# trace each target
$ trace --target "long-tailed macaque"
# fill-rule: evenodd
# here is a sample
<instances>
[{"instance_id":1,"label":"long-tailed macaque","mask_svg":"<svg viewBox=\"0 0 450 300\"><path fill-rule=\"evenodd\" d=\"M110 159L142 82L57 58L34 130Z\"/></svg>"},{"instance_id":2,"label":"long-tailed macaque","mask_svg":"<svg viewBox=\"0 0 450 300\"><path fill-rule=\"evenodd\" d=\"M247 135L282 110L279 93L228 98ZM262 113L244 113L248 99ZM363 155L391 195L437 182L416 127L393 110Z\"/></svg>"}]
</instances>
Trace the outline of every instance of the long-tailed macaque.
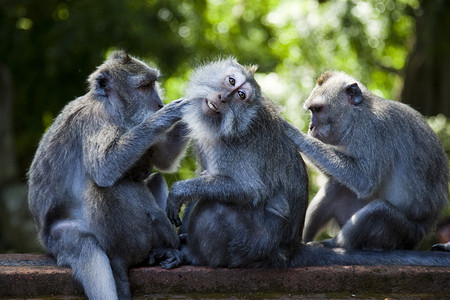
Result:
<instances>
[{"instance_id":1,"label":"long-tailed macaque","mask_svg":"<svg viewBox=\"0 0 450 300\"><path fill-rule=\"evenodd\" d=\"M305 108L311 111L309 137L291 126L287 126L286 133L304 154L328 177L327 183L321 188L308 207L303 235L304 242L310 242L331 219L335 220L341 229L334 238L321 242L324 246L357 249L385 250L392 249L412 249L428 234L433 230L440 214L447 203L449 173L447 157L436 135L418 112L404 104L377 97L358 81L344 73L336 72L325 72L317 81L316 86L304 104Z\"/></svg>"},{"instance_id":2,"label":"long-tailed macaque","mask_svg":"<svg viewBox=\"0 0 450 300\"><path fill-rule=\"evenodd\" d=\"M89 78L90 89L87 94L72 101L63 109L41 140L29 172L29 206L35 221L41 242L48 252L55 257L59 266L70 266L76 279L80 281L89 299L130 299L128 268L147 259L151 262L161 259L161 265L166 268L177 266L181 261L178 236L165 214L165 204L168 191L164 178L156 173L147 178L154 166L161 169L167 169L175 163L187 144L186 126L180 122L183 101L174 101L164 107L157 92L158 71L131 57L123 51L113 53Z\"/></svg>"}]
</instances>

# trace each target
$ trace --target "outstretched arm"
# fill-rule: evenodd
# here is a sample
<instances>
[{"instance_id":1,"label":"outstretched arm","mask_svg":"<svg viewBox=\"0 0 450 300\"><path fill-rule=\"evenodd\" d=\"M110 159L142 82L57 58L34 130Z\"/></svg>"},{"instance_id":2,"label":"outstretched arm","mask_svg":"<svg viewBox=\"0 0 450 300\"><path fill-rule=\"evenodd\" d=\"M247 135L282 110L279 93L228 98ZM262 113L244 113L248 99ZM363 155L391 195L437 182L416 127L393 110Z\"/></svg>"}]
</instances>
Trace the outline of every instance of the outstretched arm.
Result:
<instances>
[{"instance_id":1,"label":"outstretched arm","mask_svg":"<svg viewBox=\"0 0 450 300\"><path fill-rule=\"evenodd\" d=\"M211 175L207 174L202 176L195 178L177 182L173 185L171 190L170 190L167 202L167 213L169 218L174 225L180 226L181 222L178 215L182 204L191 202L197 200L203 200L216 201L226 203L236 203L240 205L251 204L253 199L257 197L250 188L246 188L242 183L238 182L232 178L227 176Z\"/></svg>"},{"instance_id":2,"label":"outstretched arm","mask_svg":"<svg viewBox=\"0 0 450 300\"><path fill-rule=\"evenodd\" d=\"M153 153L152 157L154 165L159 169L164 170L170 170L172 167L177 165L178 161L182 157L189 142L189 140L187 124L181 121L177 122L153 148Z\"/></svg>"},{"instance_id":3,"label":"outstretched arm","mask_svg":"<svg viewBox=\"0 0 450 300\"><path fill-rule=\"evenodd\" d=\"M285 120L283 125L285 134L297 147L304 154L323 172L334 178L339 182L344 185L357 194L359 198L364 198L371 195L381 179L381 172L380 165L372 163L378 158L369 156L374 152L366 153L367 157L352 156L342 151L336 146L326 144L312 137L305 134L297 129Z\"/></svg>"}]
</instances>

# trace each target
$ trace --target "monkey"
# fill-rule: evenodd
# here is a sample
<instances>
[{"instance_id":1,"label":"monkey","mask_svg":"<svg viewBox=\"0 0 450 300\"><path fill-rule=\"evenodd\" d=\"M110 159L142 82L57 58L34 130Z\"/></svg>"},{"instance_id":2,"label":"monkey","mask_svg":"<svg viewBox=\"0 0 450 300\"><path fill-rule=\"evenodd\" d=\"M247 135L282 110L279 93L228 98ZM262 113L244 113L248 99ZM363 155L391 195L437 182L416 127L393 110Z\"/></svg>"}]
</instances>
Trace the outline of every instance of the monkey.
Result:
<instances>
[{"instance_id":1,"label":"monkey","mask_svg":"<svg viewBox=\"0 0 450 300\"><path fill-rule=\"evenodd\" d=\"M254 67L245 68L231 58L215 61L198 68L193 72L186 91L187 104L183 110L183 120L187 125L196 150L200 176L173 184L167 200L167 210L169 218L176 226L180 226L179 210L183 203L195 203L192 207L188 206L189 213L182 216L187 238L187 247L182 248L187 262L196 265L222 266L233 267L285 266L290 255L301 243L302 221L308 196L308 183L305 165L300 155L292 143L284 138L279 116L274 104L262 97L260 89L253 77ZM270 157L276 153L289 163L282 164L277 160ZM298 178L295 183L289 177Z\"/></svg>"},{"instance_id":2,"label":"monkey","mask_svg":"<svg viewBox=\"0 0 450 300\"><path fill-rule=\"evenodd\" d=\"M187 127L181 123L183 100L173 101L164 107L158 93L158 71L120 49L112 53L88 78L89 89L86 94L68 103L42 137L28 173L28 197L29 207L36 225L40 241L48 253L56 259L58 265L71 267L75 278L80 282L88 299L130 299L128 267L147 261L151 263L159 262L163 268L171 268L180 264L182 256L179 250L179 237L165 213L168 188L163 176L158 173L150 174L154 166L161 170L168 170L176 165L188 143Z\"/></svg>"},{"instance_id":3,"label":"monkey","mask_svg":"<svg viewBox=\"0 0 450 300\"><path fill-rule=\"evenodd\" d=\"M360 264L365 265L388 264L439 265L450 266L450 254L436 251L432 256L423 251L415 253L394 252L381 254L377 252L326 248L303 244L302 233L308 199L308 176L305 164L296 146L284 133L285 125L277 107L262 94L260 86L254 78L255 67L244 67L231 57L210 62L195 69L192 74L185 93L187 105L183 107L183 119L190 131L189 135L195 146L199 168L199 176L174 183L170 189L167 201L167 214L172 223L178 227L183 240L181 247L184 263L217 267L283 268L288 267ZM181 220L178 214L183 203L187 204Z\"/></svg>"},{"instance_id":4,"label":"monkey","mask_svg":"<svg viewBox=\"0 0 450 300\"><path fill-rule=\"evenodd\" d=\"M420 113L403 103L387 100L373 94L357 80L342 72L326 71L317 80L317 84L304 104L304 108L312 112L308 136L286 122L285 132L305 156L326 175L328 180L312 200L307 210L303 235L303 242L311 242L330 220L335 220L340 230L333 238L318 242L324 246L351 249L379 250L402 249L414 249L423 238L432 231L440 213L447 203L449 173L447 157L437 136L427 124Z\"/></svg>"}]
</instances>

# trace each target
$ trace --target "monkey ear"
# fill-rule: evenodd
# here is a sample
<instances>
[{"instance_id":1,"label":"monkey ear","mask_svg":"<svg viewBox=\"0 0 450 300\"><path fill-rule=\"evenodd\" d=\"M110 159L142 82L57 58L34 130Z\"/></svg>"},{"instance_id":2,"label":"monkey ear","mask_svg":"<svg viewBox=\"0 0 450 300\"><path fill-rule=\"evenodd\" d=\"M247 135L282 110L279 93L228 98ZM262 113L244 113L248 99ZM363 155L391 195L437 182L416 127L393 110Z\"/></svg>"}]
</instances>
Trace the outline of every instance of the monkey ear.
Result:
<instances>
[{"instance_id":1,"label":"monkey ear","mask_svg":"<svg viewBox=\"0 0 450 300\"><path fill-rule=\"evenodd\" d=\"M257 70L259 66L257 65L251 65L247 67L248 70L253 76Z\"/></svg>"},{"instance_id":2,"label":"monkey ear","mask_svg":"<svg viewBox=\"0 0 450 300\"><path fill-rule=\"evenodd\" d=\"M94 77L95 83L95 94L99 99L100 101L104 102L108 110L111 115L120 115L124 105L120 99L114 88L114 84L113 79L110 73L106 70L101 72Z\"/></svg>"},{"instance_id":3,"label":"monkey ear","mask_svg":"<svg viewBox=\"0 0 450 300\"><path fill-rule=\"evenodd\" d=\"M128 51L122 50L116 50L118 51L114 51L111 55L111 58L115 60L119 60L121 63L125 64L130 62L131 60L131 58L127 52Z\"/></svg>"},{"instance_id":4,"label":"monkey ear","mask_svg":"<svg viewBox=\"0 0 450 300\"><path fill-rule=\"evenodd\" d=\"M356 82L351 84L350 84L345 87L345 91L347 96L347 100L353 105L359 105L362 101L362 92L359 87L357 83Z\"/></svg>"},{"instance_id":5,"label":"monkey ear","mask_svg":"<svg viewBox=\"0 0 450 300\"><path fill-rule=\"evenodd\" d=\"M100 72L95 78L95 94L102 97L106 97L106 99L109 95L110 87L110 75L104 72Z\"/></svg>"}]
</instances>

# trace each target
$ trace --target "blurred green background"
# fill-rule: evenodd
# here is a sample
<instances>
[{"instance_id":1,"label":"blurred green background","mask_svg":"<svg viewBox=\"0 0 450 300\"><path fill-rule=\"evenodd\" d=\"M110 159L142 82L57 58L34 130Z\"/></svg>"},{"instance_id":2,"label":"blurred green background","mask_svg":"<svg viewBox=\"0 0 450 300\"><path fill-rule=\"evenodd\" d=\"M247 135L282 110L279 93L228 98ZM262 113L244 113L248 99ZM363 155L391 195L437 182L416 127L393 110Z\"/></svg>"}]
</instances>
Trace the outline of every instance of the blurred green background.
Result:
<instances>
[{"instance_id":1,"label":"blurred green background","mask_svg":"<svg viewBox=\"0 0 450 300\"><path fill-rule=\"evenodd\" d=\"M234 55L241 63L260 65L256 77L266 94L283 108L283 116L305 132L309 117L301 106L314 86L316 78L327 69L342 70L357 78L377 95L405 102L422 112L441 139L448 153L450 149L450 79L450 1L440 0L337 1L333 0L268 0L201 1L187 0L148 1L134 0L122 1L0 0L0 219L0 252L39 252L34 226L29 216L26 199L26 174L41 135L67 102L86 93L86 77L102 62L111 50L124 49L162 71L165 102L181 97L191 70L200 63L221 56ZM170 182L194 176L195 162L190 152L177 173L165 175ZM317 190L322 178L311 168L311 197ZM426 248L437 239L433 236L421 247Z\"/></svg>"}]
</instances>

